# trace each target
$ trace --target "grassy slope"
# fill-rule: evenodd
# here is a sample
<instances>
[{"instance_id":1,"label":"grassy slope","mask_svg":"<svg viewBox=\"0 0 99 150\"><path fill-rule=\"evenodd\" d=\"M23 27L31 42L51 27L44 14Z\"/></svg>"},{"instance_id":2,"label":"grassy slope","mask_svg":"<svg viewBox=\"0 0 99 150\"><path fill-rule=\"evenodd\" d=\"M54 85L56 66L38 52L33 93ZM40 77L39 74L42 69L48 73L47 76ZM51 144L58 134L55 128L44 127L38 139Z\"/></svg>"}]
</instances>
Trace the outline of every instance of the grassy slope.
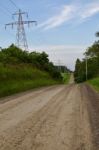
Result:
<instances>
[{"instance_id":1,"label":"grassy slope","mask_svg":"<svg viewBox=\"0 0 99 150\"><path fill-rule=\"evenodd\" d=\"M43 86L45 86L57 84L60 82L58 81L56 81L50 77L50 75L46 72L41 71L35 68L33 68L30 66L23 66L25 65L19 66L6 66L0 65L0 97L6 96L16 93L24 91L35 88Z\"/></svg>"},{"instance_id":2,"label":"grassy slope","mask_svg":"<svg viewBox=\"0 0 99 150\"><path fill-rule=\"evenodd\" d=\"M91 80L88 81L88 83L94 87L98 92L99 90L99 77L98 77L96 78L95 78Z\"/></svg>"},{"instance_id":3,"label":"grassy slope","mask_svg":"<svg viewBox=\"0 0 99 150\"><path fill-rule=\"evenodd\" d=\"M62 73L63 80L65 84L68 84L70 77L70 73Z\"/></svg>"}]
</instances>

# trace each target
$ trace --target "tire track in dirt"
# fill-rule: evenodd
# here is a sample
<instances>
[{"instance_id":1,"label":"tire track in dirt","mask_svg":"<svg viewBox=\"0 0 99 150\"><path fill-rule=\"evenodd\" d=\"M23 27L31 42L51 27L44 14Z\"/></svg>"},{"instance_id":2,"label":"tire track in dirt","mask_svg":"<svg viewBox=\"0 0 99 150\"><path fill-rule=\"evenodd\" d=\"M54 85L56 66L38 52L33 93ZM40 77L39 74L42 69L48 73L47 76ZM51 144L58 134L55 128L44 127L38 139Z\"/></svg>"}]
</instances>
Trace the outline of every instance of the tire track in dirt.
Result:
<instances>
[{"instance_id":1,"label":"tire track in dirt","mask_svg":"<svg viewBox=\"0 0 99 150\"><path fill-rule=\"evenodd\" d=\"M22 104L23 108L25 103L25 105L26 110L28 108L28 104L31 108L31 102L32 102L34 106L36 99L38 102L35 107L39 107L37 111L29 111L28 116L24 116L24 118L25 119L21 118L20 122L19 122L8 128L6 128L0 132L0 150L73 150L93 150L92 135L89 118L86 101L86 95L84 98L81 89L79 85L71 84L67 86L58 86L57 88L50 90L48 88L48 91L44 92L32 100L26 101L23 100L23 106ZM40 108L39 103L43 103L43 101L46 101ZM17 105L18 108L21 108L20 105ZM15 112L15 108L12 107L11 111L14 109ZM10 105L11 101L7 103ZM20 117L23 117L21 114Z\"/></svg>"},{"instance_id":2,"label":"tire track in dirt","mask_svg":"<svg viewBox=\"0 0 99 150\"><path fill-rule=\"evenodd\" d=\"M27 128L28 124L30 127L30 123L31 125L33 124L34 126L33 122L36 124L37 122L39 125L39 122L38 122L40 119L41 116L41 120L46 116L44 115L48 112L44 112L49 110L47 110L49 106L50 106L51 104L53 107L54 109L54 104L52 105L52 104L49 100L49 104L50 103L49 105L47 104L48 105L46 109L46 107L45 105L42 111L42 113L40 109L37 113L35 117L35 113L34 116L34 117L32 124L31 124L31 120L30 119L26 120L27 123L25 127L27 130L28 126ZM20 133L19 129L18 131L19 127L17 128L16 126L17 133L19 131L18 139L19 141L18 143L17 138L17 137L15 133L16 131L15 132L15 127L13 128L10 130L10 128L8 132L7 130L5 133L6 136L6 134L10 135L9 139L8 136L6 140L11 140L11 138L12 137L16 140L14 141L17 141L17 145L18 144L22 141L22 135L24 140L24 130L21 130L21 127L20 130L23 131L23 135L21 134ZM61 95L59 94L63 92L60 92L63 91L63 87L62 90L57 94L51 98L53 99L52 100L56 102L53 102L56 103L57 98ZM22 125L22 121L20 125L20 126L25 125L24 121ZM3 135L1 138L2 141L2 138L6 138L3 133ZM7 144L10 145L5 148L5 149L9 147L9 146L13 146L11 144ZM30 132L32 129L33 128L30 128ZM11 133L14 135L12 136L11 135ZM21 137L19 138L20 135ZM38 114L40 115L37 115ZM29 130L28 131L29 133ZM20 140L21 138L21 141Z\"/></svg>"},{"instance_id":3,"label":"tire track in dirt","mask_svg":"<svg viewBox=\"0 0 99 150\"><path fill-rule=\"evenodd\" d=\"M35 95L32 93L31 92L28 96L28 98L24 96L21 98L19 98L13 101L9 101L9 102L2 105L1 104L0 113L0 132L5 129L15 125L19 122L25 119L31 115L31 113L33 113L37 111L45 105L46 105L46 104L54 95L63 90L64 86L60 86L56 89L55 87L54 92L52 87L49 91L44 91L41 93ZM31 95L34 95L32 96L31 97L30 99L30 94Z\"/></svg>"},{"instance_id":4,"label":"tire track in dirt","mask_svg":"<svg viewBox=\"0 0 99 150\"><path fill-rule=\"evenodd\" d=\"M15 96L11 96L4 98L0 99L0 105L1 103L0 108L0 113L4 113L3 112L8 110L9 109L10 109L15 106L15 107L21 104L21 103L25 103L28 99L28 101L35 98L36 97L42 96L42 93L46 92L50 90L53 90L54 88L54 90L58 88L57 86L52 86L50 87L42 88L38 90L36 90L29 92L31 91L20 93L22 94L16 94ZM2 103L4 107L2 109ZM60 85L59 88L61 87ZM10 104L9 102L10 100Z\"/></svg>"},{"instance_id":5,"label":"tire track in dirt","mask_svg":"<svg viewBox=\"0 0 99 150\"><path fill-rule=\"evenodd\" d=\"M87 98L86 102L87 100L87 109L89 113L91 127L92 129L93 137L94 149L92 150L99 150L99 93L97 93L88 85L83 84L81 88L82 88L82 92L84 96L85 94Z\"/></svg>"}]
</instances>

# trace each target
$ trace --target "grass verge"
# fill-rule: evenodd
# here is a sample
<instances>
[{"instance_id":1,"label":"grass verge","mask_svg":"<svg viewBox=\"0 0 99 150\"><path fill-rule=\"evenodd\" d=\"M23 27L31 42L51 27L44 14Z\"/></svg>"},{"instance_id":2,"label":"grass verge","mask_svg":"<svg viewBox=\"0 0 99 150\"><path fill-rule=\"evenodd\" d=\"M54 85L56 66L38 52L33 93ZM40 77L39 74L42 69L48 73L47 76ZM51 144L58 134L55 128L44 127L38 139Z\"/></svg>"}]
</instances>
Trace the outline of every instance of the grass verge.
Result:
<instances>
[{"instance_id":1,"label":"grass verge","mask_svg":"<svg viewBox=\"0 0 99 150\"><path fill-rule=\"evenodd\" d=\"M63 80L64 84L68 84L70 79L70 73L62 73Z\"/></svg>"},{"instance_id":2,"label":"grass verge","mask_svg":"<svg viewBox=\"0 0 99 150\"><path fill-rule=\"evenodd\" d=\"M45 86L57 84L58 84L62 81L58 81L52 78L47 72L39 70L30 66L22 66L18 67L12 66L4 66L6 67L1 66L0 69L0 97L10 96L10 95L24 91L40 87Z\"/></svg>"},{"instance_id":3,"label":"grass verge","mask_svg":"<svg viewBox=\"0 0 99 150\"><path fill-rule=\"evenodd\" d=\"M88 82L93 88L99 92L99 77L93 79L88 81Z\"/></svg>"},{"instance_id":4,"label":"grass verge","mask_svg":"<svg viewBox=\"0 0 99 150\"><path fill-rule=\"evenodd\" d=\"M44 79L40 78L42 79L30 80L18 80L17 82L17 80L2 82L0 84L0 97L8 96L13 94L17 93L31 89L37 88L39 87L51 85L58 84L58 82L51 79Z\"/></svg>"}]
</instances>

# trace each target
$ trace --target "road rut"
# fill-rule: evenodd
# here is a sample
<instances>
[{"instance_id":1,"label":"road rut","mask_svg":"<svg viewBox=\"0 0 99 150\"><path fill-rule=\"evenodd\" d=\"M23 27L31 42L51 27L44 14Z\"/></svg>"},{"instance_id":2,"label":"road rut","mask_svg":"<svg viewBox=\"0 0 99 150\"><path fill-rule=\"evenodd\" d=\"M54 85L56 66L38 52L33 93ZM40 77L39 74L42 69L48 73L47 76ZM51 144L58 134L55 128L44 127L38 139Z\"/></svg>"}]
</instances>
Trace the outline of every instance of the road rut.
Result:
<instances>
[{"instance_id":1,"label":"road rut","mask_svg":"<svg viewBox=\"0 0 99 150\"><path fill-rule=\"evenodd\" d=\"M81 85L71 84L67 86L63 85L55 86L45 88L24 94L18 97L17 96L10 100L0 104L0 150L94 150L92 128L91 126L89 113L86 99L88 99L85 94L85 98L83 98L83 93L80 86Z\"/></svg>"}]
</instances>

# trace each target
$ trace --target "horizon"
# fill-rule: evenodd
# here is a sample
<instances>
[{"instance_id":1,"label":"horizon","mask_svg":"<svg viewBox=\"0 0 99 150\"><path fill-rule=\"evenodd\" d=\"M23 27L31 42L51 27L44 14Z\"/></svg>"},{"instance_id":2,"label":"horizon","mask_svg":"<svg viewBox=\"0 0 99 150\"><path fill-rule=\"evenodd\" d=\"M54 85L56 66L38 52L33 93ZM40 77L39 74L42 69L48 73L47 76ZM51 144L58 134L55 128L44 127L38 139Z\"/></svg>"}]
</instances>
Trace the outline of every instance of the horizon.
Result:
<instances>
[{"instance_id":1,"label":"horizon","mask_svg":"<svg viewBox=\"0 0 99 150\"><path fill-rule=\"evenodd\" d=\"M77 58L81 59L84 57L83 54L85 52L86 48L93 44L96 39L95 34L98 30L99 28L98 24L99 8L99 3L95 0L94 2L91 0L86 2L85 0L72 0L74 1L69 0L65 0L61 2L61 0L54 1L50 0L44 0L40 1L32 2L32 0L27 1L19 0L14 0L15 4L23 11L25 11L29 13L29 20L35 20L38 22L38 26L33 26L29 28L25 27L27 38L28 43L29 47L29 51L34 50L41 52L44 51L49 55L49 59L55 64L60 62L62 64L66 65L69 69L74 70L75 66L75 62ZM0 34L2 35L0 46L2 47L6 47L10 45L15 42L16 31L16 27L12 30L9 26L6 31L3 26L7 23L12 22L17 20L17 18L12 19L11 14L15 13L18 9L12 5L10 1L9 0L5 0L1 2L0 3L1 7L0 5L2 11L0 12L1 20L0 22L1 26ZM24 20L27 19L24 15ZM24 1L24 6L23 4Z\"/></svg>"}]
</instances>

